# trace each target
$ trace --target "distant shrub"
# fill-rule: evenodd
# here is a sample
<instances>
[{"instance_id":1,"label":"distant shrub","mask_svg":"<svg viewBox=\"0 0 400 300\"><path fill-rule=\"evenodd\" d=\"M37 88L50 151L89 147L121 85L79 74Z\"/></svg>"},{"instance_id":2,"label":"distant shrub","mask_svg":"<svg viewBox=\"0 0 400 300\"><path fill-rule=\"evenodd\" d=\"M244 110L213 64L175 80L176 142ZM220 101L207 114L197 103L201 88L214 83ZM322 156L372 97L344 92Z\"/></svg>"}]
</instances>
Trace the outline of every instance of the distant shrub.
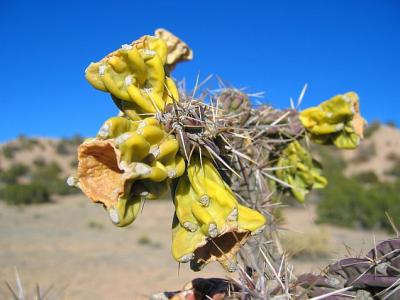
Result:
<instances>
[{"instance_id":1,"label":"distant shrub","mask_svg":"<svg viewBox=\"0 0 400 300\"><path fill-rule=\"evenodd\" d=\"M69 144L65 140L60 140L56 146L56 150L57 154L62 155L66 155L70 154Z\"/></svg>"},{"instance_id":2,"label":"distant shrub","mask_svg":"<svg viewBox=\"0 0 400 300\"><path fill-rule=\"evenodd\" d=\"M20 149L17 146L13 145L4 145L2 148L2 152L5 158L10 159L14 158L15 153Z\"/></svg>"},{"instance_id":3,"label":"distant shrub","mask_svg":"<svg viewBox=\"0 0 400 300\"><path fill-rule=\"evenodd\" d=\"M352 160L353 163L363 163L369 161L372 157L376 155L376 148L375 144L371 143L372 144L364 144L360 145L358 149L356 151L356 155Z\"/></svg>"},{"instance_id":4,"label":"distant shrub","mask_svg":"<svg viewBox=\"0 0 400 300\"><path fill-rule=\"evenodd\" d=\"M46 162L43 157L36 157L33 161L33 163L35 166L41 168L39 167L44 167L46 164Z\"/></svg>"},{"instance_id":5,"label":"distant shrub","mask_svg":"<svg viewBox=\"0 0 400 300\"><path fill-rule=\"evenodd\" d=\"M396 122L392 120L390 120L386 122L386 125L390 127L396 128L397 126Z\"/></svg>"},{"instance_id":6,"label":"distant shrub","mask_svg":"<svg viewBox=\"0 0 400 300\"><path fill-rule=\"evenodd\" d=\"M95 229L99 230L104 229L104 225L102 223L92 220L90 220L87 225L89 225L87 226L91 229Z\"/></svg>"},{"instance_id":7,"label":"distant shrub","mask_svg":"<svg viewBox=\"0 0 400 300\"><path fill-rule=\"evenodd\" d=\"M335 181L328 177L329 184L325 190L321 192L322 198L317 209L318 216L317 221L319 223L327 223L349 227L363 227L361 224L360 215L364 215L361 211L362 207L360 199L364 197L362 194L364 191L360 183L356 180L336 177Z\"/></svg>"},{"instance_id":8,"label":"distant shrub","mask_svg":"<svg viewBox=\"0 0 400 300\"><path fill-rule=\"evenodd\" d=\"M18 140L20 144L20 148L25 150L29 150L33 149L33 147L37 145L39 142L38 140L33 138L29 138L24 135L21 134L18 138Z\"/></svg>"},{"instance_id":9,"label":"distant shrub","mask_svg":"<svg viewBox=\"0 0 400 300\"><path fill-rule=\"evenodd\" d=\"M388 212L396 224L400 224L400 207L399 202L400 186L400 182L394 183L368 182L367 186L364 181L374 181L376 175L369 174L365 174L360 177L347 178L342 174L342 169L335 164L335 159L331 157L325 151L323 163L325 166L324 172L329 182L328 186L320 192L321 197L317 209L317 223L327 223L354 228L374 229L380 229L391 230L392 228L390 223L386 216L385 212Z\"/></svg>"},{"instance_id":10,"label":"distant shrub","mask_svg":"<svg viewBox=\"0 0 400 300\"><path fill-rule=\"evenodd\" d=\"M29 167L25 165L21 164L14 164L8 169L0 173L0 182L4 184L13 184L17 183L19 177L26 175L29 171Z\"/></svg>"},{"instance_id":11,"label":"distant shrub","mask_svg":"<svg viewBox=\"0 0 400 300\"><path fill-rule=\"evenodd\" d=\"M77 168L78 166L78 160L77 159L73 159L72 161L71 159L70 166L73 168Z\"/></svg>"},{"instance_id":12,"label":"distant shrub","mask_svg":"<svg viewBox=\"0 0 400 300\"><path fill-rule=\"evenodd\" d=\"M374 121L368 126L367 127L364 132L364 137L367 138L371 137L375 131L376 132L381 126L380 123L378 121Z\"/></svg>"},{"instance_id":13,"label":"distant shrub","mask_svg":"<svg viewBox=\"0 0 400 300\"><path fill-rule=\"evenodd\" d=\"M142 235L138 238L137 243L140 245L153 247L151 248L161 248L161 244L158 242L154 241L149 237L146 235Z\"/></svg>"},{"instance_id":14,"label":"distant shrub","mask_svg":"<svg viewBox=\"0 0 400 300\"><path fill-rule=\"evenodd\" d=\"M379 182L379 178L378 177L375 173L376 172L371 171L367 171L367 172L358 173L355 177L357 180L363 183L371 184L373 183L377 183Z\"/></svg>"},{"instance_id":15,"label":"distant shrub","mask_svg":"<svg viewBox=\"0 0 400 300\"><path fill-rule=\"evenodd\" d=\"M70 140L71 145L75 147L80 145L84 140L84 139L81 135L77 134L75 134Z\"/></svg>"},{"instance_id":16,"label":"distant shrub","mask_svg":"<svg viewBox=\"0 0 400 300\"><path fill-rule=\"evenodd\" d=\"M387 159L391 161L395 161L399 160L400 162L400 156L396 153L393 152L389 153L386 157Z\"/></svg>"},{"instance_id":17,"label":"distant shrub","mask_svg":"<svg viewBox=\"0 0 400 300\"><path fill-rule=\"evenodd\" d=\"M400 159L399 159L395 161L393 166L388 170L384 173L387 175L396 177L400 178Z\"/></svg>"},{"instance_id":18,"label":"distant shrub","mask_svg":"<svg viewBox=\"0 0 400 300\"><path fill-rule=\"evenodd\" d=\"M71 138L64 138L59 141L56 146L56 152L61 155L67 155L72 153L76 148L78 146L82 143L84 139L78 133Z\"/></svg>"},{"instance_id":19,"label":"distant shrub","mask_svg":"<svg viewBox=\"0 0 400 300\"><path fill-rule=\"evenodd\" d=\"M283 246L286 252L291 256L298 259L311 259L326 258L330 256L330 250L328 241L330 237L328 233L324 230L318 229L320 230L315 229L303 233L293 232L282 232L280 236Z\"/></svg>"},{"instance_id":20,"label":"distant shrub","mask_svg":"<svg viewBox=\"0 0 400 300\"><path fill-rule=\"evenodd\" d=\"M60 166L55 162L51 162L50 164L39 167L32 173L32 183L37 183L42 185L46 187L47 191L51 194L65 195L76 192L76 189L72 188L66 184L66 180L60 176L61 172Z\"/></svg>"},{"instance_id":21,"label":"distant shrub","mask_svg":"<svg viewBox=\"0 0 400 300\"><path fill-rule=\"evenodd\" d=\"M33 173L33 178L36 178L34 177L49 179L53 177L57 177L61 172L61 168L58 164L58 163L53 161L53 162L50 163L46 165L38 166L34 172Z\"/></svg>"},{"instance_id":22,"label":"distant shrub","mask_svg":"<svg viewBox=\"0 0 400 300\"><path fill-rule=\"evenodd\" d=\"M47 190L43 185L35 183L28 184L11 184L7 185L0 190L0 198L4 200L9 204L12 205L33 204L50 202L50 195Z\"/></svg>"}]
</instances>

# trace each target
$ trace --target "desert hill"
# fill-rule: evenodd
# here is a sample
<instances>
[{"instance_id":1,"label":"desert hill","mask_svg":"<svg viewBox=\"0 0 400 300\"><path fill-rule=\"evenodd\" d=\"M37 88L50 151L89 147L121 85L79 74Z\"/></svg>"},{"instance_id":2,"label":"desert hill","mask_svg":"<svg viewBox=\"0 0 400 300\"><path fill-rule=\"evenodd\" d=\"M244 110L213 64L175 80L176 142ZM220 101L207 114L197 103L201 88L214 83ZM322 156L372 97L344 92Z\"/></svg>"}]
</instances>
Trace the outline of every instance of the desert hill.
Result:
<instances>
[{"instance_id":1,"label":"desert hill","mask_svg":"<svg viewBox=\"0 0 400 300\"><path fill-rule=\"evenodd\" d=\"M372 123L366 130L365 138L361 143L359 148L355 150L346 150L340 151L334 150L342 157L346 164L344 172L346 176L350 176L365 173L369 173L373 172L381 181L390 181L395 179L396 173L396 169L400 164L400 129L392 126L376 123ZM16 139L0 145L0 171L4 171L16 164L22 164L33 168L37 165L55 163L60 167L62 176L68 176L74 173L77 164L76 155L77 146L82 142L81 136L75 136L71 138L54 139L39 137L38 138L21 136Z\"/></svg>"}]
</instances>

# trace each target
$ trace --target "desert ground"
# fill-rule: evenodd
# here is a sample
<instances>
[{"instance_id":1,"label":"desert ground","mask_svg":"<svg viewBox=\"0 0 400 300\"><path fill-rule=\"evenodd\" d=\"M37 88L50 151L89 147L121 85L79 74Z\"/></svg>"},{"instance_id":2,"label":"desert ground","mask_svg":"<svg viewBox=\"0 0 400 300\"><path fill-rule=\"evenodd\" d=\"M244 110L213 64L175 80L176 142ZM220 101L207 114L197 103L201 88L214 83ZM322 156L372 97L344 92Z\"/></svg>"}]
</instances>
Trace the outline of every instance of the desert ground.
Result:
<instances>
[{"instance_id":1,"label":"desert ground","mask_svg":"<svg viewBox=\"0 0 400 300\"><path fill-rule=\"evenodd\" d=\"M171 256L170 251L171 235L170 228L173 206L170 201L148 201L139 217L134 224L126 228L118 228L112 225L102 207L92 204L82 194L56 199L55 203L22 207L12 207L0 202L0 299L9 299L10 295L4 283L5 280L15 287L15 269L18 270L26 294L33 295L37 283L43 291L52 286L51 292L56 295L55 299L148 299L151 294L167 290L176 290L182 287L184 283L195 277L222 276L228 275L215 263L208 266L199 273L192 272L187 265L178 265ZM368 250L374 242L389 237L386 233L344 229L328 226L317 226L313 224L315 217L314 206L294 208L287 208L284 212L286 223L284 227L289 237L299 237L319 239L326 253L312 257L303 257L292 260L296 273L311 271L317 272L335 258L350 253L355 255Z\"/></svg>"}]
</instances>

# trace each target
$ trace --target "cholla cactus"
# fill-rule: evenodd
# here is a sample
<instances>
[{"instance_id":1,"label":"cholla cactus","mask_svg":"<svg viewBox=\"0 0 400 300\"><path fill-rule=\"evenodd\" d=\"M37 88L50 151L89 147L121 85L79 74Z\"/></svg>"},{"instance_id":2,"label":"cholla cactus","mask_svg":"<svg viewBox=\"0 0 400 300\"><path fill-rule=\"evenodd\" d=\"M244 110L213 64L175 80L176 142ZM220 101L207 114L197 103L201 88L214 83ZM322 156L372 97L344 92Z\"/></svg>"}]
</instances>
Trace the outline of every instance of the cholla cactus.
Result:
<instances>
[{"instance_id":1,"label":"cholla cactus","mask_svg":"<svg viewBox=\"0 0 400 300\"><path fill-rule=\"evenodd\" d=\"M178 38L164 30L157 30L155 36L146 36L113 52L97 63L92 63L86 71L86 78L95 88L109 93L122 114L106 121L95 138L85 141L79 148L79 162L77 175L73 181L92 201L103 203L115 225L125 226L135 220L142 201L161 198L166 190L170 189L174 200L172 253L178 262L189 262L193 270L198 271L211 261L219 261L230 273L238 269L236 255L239 251L253 285L252 293L257 289L266 290L265 279L277 276L274 269L265 270L265 262L260 261L260 255L274 260L279 252L279 243L276 237L274 212L279 194L288 190L301 202L305 201L305 196L311 189L324 187L326 182L317 163L313 160L307 148L302 147L300 142L309 135L313 141L325 144L333 143L342 148L353 148L362 136L363 119L359 116L358 99L354 93L337 96L316 108L312 108L299 113L296 109L279 110L267 105L256 107L251 106L250 96L235 88L223 88L217 94L204 91L200 99L182 89L178 90L169 73L178 62L191 59L193 54L190 48ZM249 256L244 254L245 247L253 254ZM266 247L265 239L272 240Z\"/></svg>"}]
</instances>

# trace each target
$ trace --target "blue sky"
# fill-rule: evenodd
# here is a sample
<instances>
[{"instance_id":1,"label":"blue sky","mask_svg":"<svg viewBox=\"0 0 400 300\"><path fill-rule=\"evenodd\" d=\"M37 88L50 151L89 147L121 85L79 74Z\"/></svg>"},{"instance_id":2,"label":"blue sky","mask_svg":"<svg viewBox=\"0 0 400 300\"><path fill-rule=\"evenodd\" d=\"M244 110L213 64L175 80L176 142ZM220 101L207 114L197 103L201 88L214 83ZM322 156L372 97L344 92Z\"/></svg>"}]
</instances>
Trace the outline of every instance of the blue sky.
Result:
<instances>
[{"instance_id":1,"label":"blue sky","mask_svg":"<svg viewBox=\"0 0 400 300\"><path fill-rule=\"evenodd\" d=\"M16 1L0 0L0 55L1 59L0 86L0 142L12 139L20 134L46 136L70 136L76 133L93 136L104 120L117 113L108 95L92 88L84 79L84 70L91 61L97 61L112 50L145 34L152 34L157 27L167 28L179 36L194 49L195 57L194 61L179 65L173 76L178 79L185 77L188 83L194 83L198 72L203 79L209 74L217 74L237 87L247 87L250 92L265 91L265 101L282 108L288 107L290 97L297 98L304 84L308 83L309 87L302 104L303 108L316 104L336 94L352 90L359 92L362 112L368 120L394 121L400 125L400 2L395 0L321 1L141 1Z\"/></svg>"}]
</instances>

